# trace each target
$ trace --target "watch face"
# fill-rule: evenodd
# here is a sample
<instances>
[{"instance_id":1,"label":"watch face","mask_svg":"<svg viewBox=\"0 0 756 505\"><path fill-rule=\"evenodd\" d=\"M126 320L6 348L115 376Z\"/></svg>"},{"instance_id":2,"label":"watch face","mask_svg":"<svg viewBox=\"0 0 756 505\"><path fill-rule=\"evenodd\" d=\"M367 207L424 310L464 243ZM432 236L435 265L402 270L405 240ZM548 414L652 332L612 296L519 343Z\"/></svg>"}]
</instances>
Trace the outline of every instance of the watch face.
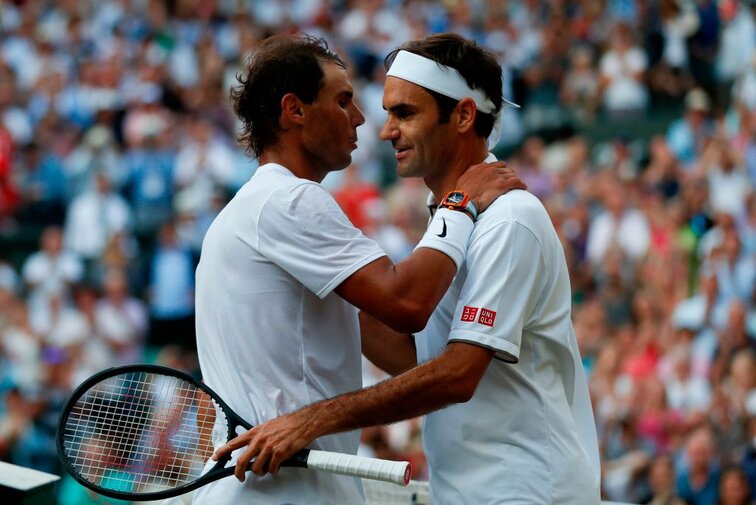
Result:
<instances>
[{"instance_id":1,"label":"watch face","mask_svg":"<svg viewBox=\"0 0 756 505\"><path fill-rule=\"evenodd\" d=\"M446 199L448 203L455 204L459 204L463 201L465 196L464 193L458 192L453 192L449 193Z\"/></svg>"}]
</instances>

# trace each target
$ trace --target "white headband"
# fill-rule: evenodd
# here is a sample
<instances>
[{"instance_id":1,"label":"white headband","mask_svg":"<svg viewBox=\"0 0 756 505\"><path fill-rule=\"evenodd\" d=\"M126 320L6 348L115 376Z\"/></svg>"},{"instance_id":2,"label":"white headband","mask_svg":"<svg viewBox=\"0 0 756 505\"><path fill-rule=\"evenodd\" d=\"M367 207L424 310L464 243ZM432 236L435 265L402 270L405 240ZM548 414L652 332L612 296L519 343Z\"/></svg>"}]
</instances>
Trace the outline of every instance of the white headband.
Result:
<instances>
[{"instance_id":1,"label":"white headband","mask_svg":"<svg viewBox=\"0 0 756 505\"><path fill-rule=\"evenodd\" d=\"M475 101L476 107L481 112L494 115L495 121L492 131L488 139L488 149L494 148L499 139L501 124L502 108L496 113L495 106L488 96L481 90L471 88L463 77L456 69L441 64L433 60L405 50L401 50L397 54L386 75L399 78L457 100L469 97ZM502 100L507 104L519 108L520 106L507 100Z\"/></svg>"}]
</instances>

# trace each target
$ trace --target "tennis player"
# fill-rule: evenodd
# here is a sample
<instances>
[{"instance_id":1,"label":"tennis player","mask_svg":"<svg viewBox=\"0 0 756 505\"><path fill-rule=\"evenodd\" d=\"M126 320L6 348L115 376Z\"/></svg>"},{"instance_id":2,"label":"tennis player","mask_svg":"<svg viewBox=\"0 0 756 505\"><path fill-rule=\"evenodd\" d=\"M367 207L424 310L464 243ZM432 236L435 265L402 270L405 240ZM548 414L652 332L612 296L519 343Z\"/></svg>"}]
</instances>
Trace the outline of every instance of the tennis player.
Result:
<instances>
[{"instance_id":1,"label":"tennis player","mask_svg":"<svg viewBox=\"0 0 756 505\"><path fill-rule=\"evenodd\" d=\"M363 350L376 364L398 375L375 386L321 402L252 429L218 451L218 455L243 447L237 462L237 477L243 478L243 469L253 457L255 473L276 472L284 458L324 435L426 414L423 430L424 447L430 470L430 502L436 505L521 504L599 505L600 501L600 475L597 439L587 386L571 321L571 288L561 243L541 202L526 191L511 191L498 198L476 221L464 262L426 327L413 338L392 331L368 316L362 317ZM389 115L380 136L394 145L399 175L422 177L432 192L431 201L455 188L455 182L473 163L493 159L486 142L503 104L501 69L494 55L457 35L442 34L407 43L388 55L383 104ZM443 201L428 230L437 231L437 217L447 203Z\"/></svg>"},{"instance_id":2,"label":"tennis player","mask_svg":"<svg viewBox=\"0 0 756 505\"><path fill-rule=\"evenodd\" d=\"M377 244L354 228L329 193L319 183L327 173L347 167L357 143L357 127L364 122L342 60L320 40L307 37L276 36L266 40L254 50L248 68L232 94L235 111L242 123L242 140L262 165L214 220L204 239L196 279L196 319L198 352L203 378L239 415L255 425L310 404L361 387L361 355L357 307L399 330L414 331L422 329L461 265L474 224L473 217L508 188L525 186L501 163L478 163L453 182L455 188L468 195L474 203L440 211L413 255L395 266ZM358 479L311 471L295 469L243 483L226 478L197 490L193 503L276 505L358 504L364 502ZM357 432L328 435L313 442L312 448L355 454L360 439Z\"/></svg>"}]
</instances>

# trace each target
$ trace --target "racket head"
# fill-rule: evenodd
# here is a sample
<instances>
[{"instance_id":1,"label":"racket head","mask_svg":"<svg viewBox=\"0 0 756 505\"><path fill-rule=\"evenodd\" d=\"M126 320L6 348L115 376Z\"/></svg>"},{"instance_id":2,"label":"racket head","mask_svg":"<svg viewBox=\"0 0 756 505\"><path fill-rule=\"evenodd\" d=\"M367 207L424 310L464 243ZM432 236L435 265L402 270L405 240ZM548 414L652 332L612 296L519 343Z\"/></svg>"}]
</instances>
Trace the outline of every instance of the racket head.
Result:
<instances>
[{"instance_id":1,"label":"racket head","mask_svg":"<svg viewBox=\"0 0 756 505\"><path fill-rule=\"evenodd\" d=\"M224 469L229 457L211 466L209 460L214 451L213 438L227 440L234 437L236 426L251 427L231 410L211 389L183 372L157 365L135 364L106 369L90 377L75 389L63 409L56 436L57 452L65 467L79 483L100 494L114 498L134 501L155 500L183 494L212 481L233 473L233 466Z\"/></svg>"}]
</instances>

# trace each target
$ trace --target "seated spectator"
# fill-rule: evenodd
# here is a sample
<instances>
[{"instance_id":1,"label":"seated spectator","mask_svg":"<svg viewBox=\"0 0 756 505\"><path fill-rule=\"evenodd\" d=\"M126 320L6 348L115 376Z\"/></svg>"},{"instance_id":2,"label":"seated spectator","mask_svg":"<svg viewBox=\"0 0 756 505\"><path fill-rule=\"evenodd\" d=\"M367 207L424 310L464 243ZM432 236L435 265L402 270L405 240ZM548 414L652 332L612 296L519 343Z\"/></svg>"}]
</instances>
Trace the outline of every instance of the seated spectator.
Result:
<instances>
[{"instance_id":1,"label":"seated spectator","mask_svg":"<svg viewBox=\"0 0 756 505\"><path fill-rule=\"evenodd\" d=\"M222 141L214 130L212 124L205 118L194 116L189 119L187 130L189 134L178 151L175 160L174 181L177 192L177 198L191 198L195 203L195 212L200 213L205 212L211 208L214 195L218 192L227 192L231 190L236 174L236 159L227 144Z\"/></svg>"},{"instance_id":2,"label":"seated spectator","mask_svg":"<svg viewBox=\"0 0 756 505\"><path fill-rule=\"evenodd\" d=\"M712 211L716 213L728 213L739 217L745 213L747 197L753 190L743 164L735 156L732 149L727 140L721 137L713 137L707 144L701 156L700 168L707 180L709 187L709 201Z\"/></svg>"},{"instance_id":3,"label":"seated spectator","mask_svg":"<svg viewBox=\"0 0 756 505\"><path fill-rule=\"evenodd\" d=\"M107 245L116 234L128 233L131 226L131 210L125 199L111 189L111 185L104 172L96 172L90 182L90 187L85 191L73 199L69 207L65 225L64 240L68 249L76 254L85 261L88 268L87 278L92 280L92 268L102 255Z\"/></svg>"},{"instance_id":4,"label":"seated spectator","mask_svg":"<svg viewBox=\"0 0 756 505\"><path fill-rule=\"evenodd\" d=\"M661 0L658 8L659 26L657 35L661 43L659 49L659 58L650 71L650 87L661 103L676 103L693 84L693 80L689 68L689 59L687 39L698 30L700 23L698 11L693 0Z\"/></svg>"},{"instance_id":5,"label":"seated spectator","mask_svg":"<svg viewBox=\"0 0 756 505\"><path fill-rule=\"evenodd\" d=\"M19 220L30 225L43 226L62 225L65 212L65 175L62 161L59 156L35 142L31 142L23 149L24 157L23 164L24 170L19 180L19 184L22 201L19 211Z\"/></svg>"},{"instance_id":6,"label":"seated spectator","mask_svg":"<svg viewBox=\"0 0 756 505\"><path fill-rule=\"evenodd\" d=\"M716 505L721 472L711 431L708 427L701 427L692 432L685 442L682 465L677 473L676 486L678 495L689 504L696 505Z\"/></svg>"},{"instance_id":7,"label":"seated spectator","mask_svg":"<svg viewBox=\"0 0 756 505\"><path fill-rule=\"evenodd\" d=\"M651 493L649 500L644 502L647 505L687 505L677 495L675 487L674 472L674 463L671 457L665 456L659 456L653 460L650 466L648 479Z\"/></svg>"},{"instance_id":8,"label":"seated spectator","mask_svg":"<svg viewBox=\"0 0 756 505\"><path fill-rule=\"evenodd\" d=\"M25 261L22 267L22 278L29 292L29 304L32 312L45 311L50 301L54 298L64 301L69 298L71 287L82 279L84 273L82 264L78 256L63 248L63 234L61 229L57 227L49 227L44 230L40 239L40 250L30 255Z\"/></svg>"},{"instance_id":9,"label":"seated spectator","mask_svg":"<svg viewBox=\"0 0 756 505\"><path fill-rule=\"evenodd\" d=\"M0 355L5 357L7 367L15 385L25 392L34 391L38 389L41 378L41 361L43 341L38 333L34 331L30 324L28 309L25 300L13 297L2 300L4 307L4 316L0 325Z\"/></svg>"},{"instance_id":10,"label":"seated spectator","mask_svg":"<svg viewBox=\"0 0 756 505\"><path fill-rule=\"evenodd\" d=\"M147 328L147 313L143 302L133 297L129 292L126 275L122 270L112 269L105 274L103 285L103 297L97 301L95 309L95 324L97 341L103 352L104 367L137 362L142 360L144 340Z\"/></svg>"},{"instance_id":11,"label":"seated spectator","mask_svg":"<svg viewBox=\"0 0 756 505\"><path fill-rule=\"evenodd\" d=\"M624 23L617 23L611 37L611 45L601 58L599 63L600 73L600 89L603 96L603 106L609 117L613 119L642 116L645 112L648 102L648 94L644 81L647 64L647 58L643 51L633 42L633 36L630 26Z\"/></svg>"},{"instance_id":12,"label":"seated spectator","mask_svg":"<svg viewBox=\"0 0 756 505\"><path fill-rule=\"evenodd\" d=\"M719 487L719 499L716 505L747 505L752 504L751 498L752 492L746 475L740 467L736 466L731 466L723 469Z\"/></svg>"},{"instance_id":13,"label":"seated spectator","mask_svg":"<svg viewBox=\"0 0 756 505\"><path fill-rule=\"evenodd\" d=\"M194 321L194 275L196 264L189 248L180 242L173 221L168 221L161 226L157 245L151 255L148 288L149 312L149 322L148 345L155 347L174 345L191 352L195 346Z\"/></svg>"},{"instance_id":14,"label":"seated spectator","mask_svg":"<svg viewBox=\"0 0 756 505\"><path fill-rule=\"evenodd\" d=\"M570 59L570 66L560 88L560 98L563 104L568 107L574 119L579 123L589 123L593 121L599 104L599 77L596 72L593 63L591 49L585 46L579 46L573 50Z\"/></svg>"},{"instance_id":15,"label":"seated spectator","mask_svg":"<svg viewBox=\"0 0 756 505\"><path fill-rule=\"evenodd\" d=\"M122 155L117 148L112 131L106 125L96 124L85 132L81 142L64 160L64 164L67 182L67 200L71 200L88 189L94 177L96 172L104 172L114 189L118 191L123 186L127 174L123 166Z\"/></svg>"},{"instance_id":16,"label":"seated spectator","mask_svg":"<svg viewBox=\"0 0 756 505\"><path fill-rule=\"evenodd\" d=\"M695 88L687 93L685 99L685 112L684 116L672 122L667 130L667 140L672 151L684 170L691 170L702 153L706 143L714 131L714 124L708 116L711 109L710 100L705 91L699 88Z\"/></svg>"},{"instance_id":17,"label":"seated spectator","mask_svg":"<svg viewBox=\"0 0 756 505\"><path fill-rule=\"evenodd\" d=\"M614 246L618 247L630 261L637 261L646 253L650 242L650 231L649 224L644 214L629 202L627 193L620 182L615 179L609 179L601 190L603 209L590 223L587 239L587 259L595 265L599 264L609 249Z\"/></svg>"}]
</instances>

